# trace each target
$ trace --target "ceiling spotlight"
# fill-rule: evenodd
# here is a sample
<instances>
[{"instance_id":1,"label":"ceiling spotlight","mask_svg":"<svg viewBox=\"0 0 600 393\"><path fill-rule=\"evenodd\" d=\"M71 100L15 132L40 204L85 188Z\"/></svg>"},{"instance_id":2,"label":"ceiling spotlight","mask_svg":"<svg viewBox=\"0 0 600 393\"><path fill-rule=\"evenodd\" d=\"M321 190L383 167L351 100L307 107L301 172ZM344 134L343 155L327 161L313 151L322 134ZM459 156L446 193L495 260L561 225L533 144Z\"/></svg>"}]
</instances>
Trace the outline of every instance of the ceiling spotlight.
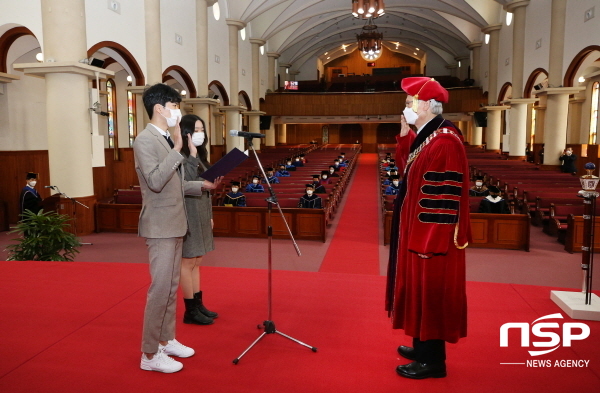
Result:
<instances>
[{"instance_id":1,"label":"ceiling spotlight","mask_svg":"<svg viewBox=\"0 0 600 393\"><path fill-rule=\"evenodd\" d=\"M585 81L586 80L584 76L580 76L578 79L579 84L580 83L584 83Z\"/></svg>"},{"instance_id":2,"label":"ceiling spotlight","mask_svg":"<svg viewBox=\"0 0 600 393\"><path fill-rule=\"evenodd\" d=\"M185 90L181 90L180 94L183 96L187 95L187 91Z\"/></svg>"},{"instance_id":3,"label":"ceiling spotlight","mask_svg":"<svg viewBox=\"0 0 600 393\"><path fill-rule=\"evenodd\" d=\"M126 78L127 82L131 83L133 80L132 76L130 75L129 74Z\"/></svg>"},{"instance_id":4,"label":"ceiling spotlight","mask_svg":"<svg viewBox=\"0 0 600 393\"><path fill-rule=\"evenodd\" d=\"M35 57L38 62L43 62L44 58L43 59L43 55L40 51L40 53L37 53Z\"/></svg>"},{"instance_id":5,"label":"ceiling spotlight","mask_svg":"<svg viewBox=\"0 0 600 393\"><path fill-rule=\"evenodd\" d=\"M489 34L485 34L485 44L488 44L490 39L490 35Z\"/></svg>"}]
</instances>

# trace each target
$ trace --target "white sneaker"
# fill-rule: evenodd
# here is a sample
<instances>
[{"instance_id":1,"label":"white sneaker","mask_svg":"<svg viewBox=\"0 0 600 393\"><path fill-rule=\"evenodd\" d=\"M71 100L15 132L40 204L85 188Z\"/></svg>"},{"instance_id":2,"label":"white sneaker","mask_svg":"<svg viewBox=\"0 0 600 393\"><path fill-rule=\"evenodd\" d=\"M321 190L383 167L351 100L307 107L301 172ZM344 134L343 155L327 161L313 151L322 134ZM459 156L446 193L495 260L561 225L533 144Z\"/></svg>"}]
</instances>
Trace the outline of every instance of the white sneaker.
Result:
<instances>
[{"instance_id":1,"label":"white sneaker","mask_svg":"<svg viewBox=\"0 0 600 393\"><path fill-rule=\"evenodd\" d=\"M187 358L192 356L196 353L193 349L186 346L180 343L175 339L169 340L167 345L163 346L159 343L159 348L163 348L165 353L168 355L177 357L182 358Z\"/></svg>"},{"instance_id":2,"label":"white sneaker","mask_svg":"<svg viewBox=\"0 0 600 393\"><path fill-rule=\"evenodd\" d=\"M145 354L142 354L141 362L140 367L142 370L155 371L166 373L172 373L180 371L183 367L183 364L173 359L165 354L164 347L159 345L158 353L155 353L152 359L147 359Z\"/></svg>"}]
</instances>

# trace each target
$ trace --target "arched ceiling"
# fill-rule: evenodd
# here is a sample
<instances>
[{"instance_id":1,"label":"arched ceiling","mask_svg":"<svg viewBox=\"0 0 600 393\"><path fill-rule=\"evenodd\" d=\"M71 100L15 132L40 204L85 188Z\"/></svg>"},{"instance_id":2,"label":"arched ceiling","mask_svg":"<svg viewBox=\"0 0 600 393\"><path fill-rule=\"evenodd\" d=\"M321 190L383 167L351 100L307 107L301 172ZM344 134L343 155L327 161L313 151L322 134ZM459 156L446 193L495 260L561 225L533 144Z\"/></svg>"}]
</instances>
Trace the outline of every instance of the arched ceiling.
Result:
<instances>
[{"instance_id":1,"label":"arched ceiling","mask_svg":"<svg viewBox=\"0 0 600 393\"><path fill-rule=\"evenodd\" d=\"M249 37L268 40L268 51L281 54L279 62L291 64L293 69L299 69L305 61L320 56L326 64L325 52L338 52L342 45L354 45L357 35L366 21L351 17L351 0L220 0L225 6L227 18L241 20L247 24ZM510 0L385 0L386 14L373 20L390 46L398 42L411 48L419 48L432 51L448 62L453 62L456 57L470 56L466 46L472 42L482 40L481 28L491 24L501 23L502 7ZM354 50L355 46L349 46L349 50Z\"/></svg>"}]
</instances>

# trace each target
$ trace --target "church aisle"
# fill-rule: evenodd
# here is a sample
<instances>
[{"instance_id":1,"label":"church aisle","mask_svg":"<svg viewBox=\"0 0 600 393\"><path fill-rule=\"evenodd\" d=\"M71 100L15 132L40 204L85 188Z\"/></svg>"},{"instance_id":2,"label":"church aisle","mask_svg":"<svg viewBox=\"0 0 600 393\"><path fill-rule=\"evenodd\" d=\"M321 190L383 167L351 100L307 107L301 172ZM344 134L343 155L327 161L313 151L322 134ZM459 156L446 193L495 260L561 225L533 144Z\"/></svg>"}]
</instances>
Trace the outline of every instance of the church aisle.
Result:
<instances>
[{"instance_id":1,"label":"church aisle","mask_svg":"<svg viewBox=\"0 0 600 393\"><path fill-rule=\"evenodd\" d=\"M377 154L371 153L362 153L359 159L353 181L347 193L347 200L336 231L319 271L325 272L379 275L379 228L380 222L378 210L378 200L379 196L378 181Z\"/></svg>"}]
</instances>

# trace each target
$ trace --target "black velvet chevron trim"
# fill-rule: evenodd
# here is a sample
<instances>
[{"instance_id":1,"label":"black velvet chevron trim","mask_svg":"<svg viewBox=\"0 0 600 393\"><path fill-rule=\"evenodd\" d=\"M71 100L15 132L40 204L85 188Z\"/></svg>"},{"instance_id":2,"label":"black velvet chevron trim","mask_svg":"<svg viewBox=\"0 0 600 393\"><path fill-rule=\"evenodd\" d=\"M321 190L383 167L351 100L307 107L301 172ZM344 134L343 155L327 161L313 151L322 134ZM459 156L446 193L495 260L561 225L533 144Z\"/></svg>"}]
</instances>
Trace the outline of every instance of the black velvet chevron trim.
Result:
<instances>
[{"instance_id":1,"label":"black velvet chevron trim","mask_svg":"<svg viewBox=\"0 0 600 393\"><path fill-rule=\"evenodd\" d=\"M444 199L437 200L431 199L422 199L419 201L419 205L424 208L435 209L443 209L458 210L459 206L459 202L454 200Z\"/></svg>"},{"instance_id":2,"label":"black velvet chevron trim","mask_svg":"<svg viewBox=\"0 0 600 393\"><path fill-rule=\"evenodd\" d=\"M425 223L446 224L456 224L458 216L456 214L436 213L419 213L418 217L420 221Z\"/></svg>"},{"instance_id":3,"label":"black velvet chevron trim","mask_svg":"<svg viewBox=\"0 0 600 393\"><path fill-rule=\"evenodd\" d=\"M457 186L449 185L424 185L420 188L424 194L433 195L450 195L461 196L461 187Z\"/></svg>"},{"instance_id":4,"label":"black velvet chevron trim","mask_svg":"<svg viewBox=\"0 0 600 393\"><path fill-rule=\"evenodd\" d=\"M428 181L439 182L448 181L463 182L463 177L462 173L452 171L440 172L433 172L429 171L424 174L424 179Z\"/></svg>"}]
</instances>

